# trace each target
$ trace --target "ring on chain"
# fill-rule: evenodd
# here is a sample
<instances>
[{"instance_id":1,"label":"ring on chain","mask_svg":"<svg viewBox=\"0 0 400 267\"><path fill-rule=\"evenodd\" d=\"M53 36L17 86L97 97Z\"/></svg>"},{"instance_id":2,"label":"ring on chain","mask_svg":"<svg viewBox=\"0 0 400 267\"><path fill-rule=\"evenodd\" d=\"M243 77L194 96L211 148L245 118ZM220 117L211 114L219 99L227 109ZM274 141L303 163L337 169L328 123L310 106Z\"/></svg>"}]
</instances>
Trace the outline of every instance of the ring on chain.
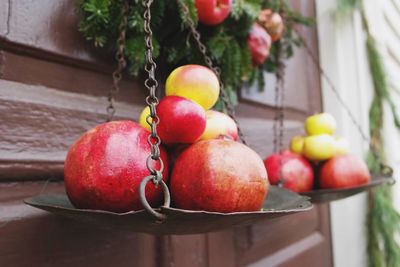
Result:
<instances>
[{"instance_id":1,"label":"ring on chain","mask_svg":"<svg viewBox=\"0 0 400 267\"><path fill-rule=\"evenodd\" d=\"M158 170L159 172L163 172L164 168L164 164L162 159L160 158L162 157L157 158L153 158L153 155L151 155L147 157L146 161L146 165L148 169L152 175L156 174L156 172L157 170L151 166L151 162L153 161L158 162L156 161L160 162L160 168Z\"/></svg>"},{"instance_id":2,"label":"ring on chain","mask_svg":"<svg viewBox=\"0 0 400 267\"><path fill-rule=\"evenodd\" d=\"M166 216L166 215L155 210L151 207L146 198L145 193L146 186L148 182L154 179L154 176L151 175L146 177L141 181L139 191L140 199L143 206L145 210L155 217L157 220L161 221L165 221L167 217ZM163 191L164 197L164 202L162 206L167 208L170 207L170 193L168 188L165 182L161 179L159 183L160 184Z\"/></svg>"}]
</instances>

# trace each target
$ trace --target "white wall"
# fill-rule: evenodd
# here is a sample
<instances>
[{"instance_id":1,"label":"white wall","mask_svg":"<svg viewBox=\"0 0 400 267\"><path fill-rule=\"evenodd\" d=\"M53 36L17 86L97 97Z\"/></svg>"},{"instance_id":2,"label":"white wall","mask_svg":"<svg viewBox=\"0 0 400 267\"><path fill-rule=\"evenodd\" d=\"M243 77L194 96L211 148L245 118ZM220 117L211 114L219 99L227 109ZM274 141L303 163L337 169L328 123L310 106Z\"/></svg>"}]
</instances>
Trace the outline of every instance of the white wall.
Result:
<instances>
[{"instance_id":1,"label":"white wall","mask_svg":"<svg viewBox=\"0 0 400 267\"><path fill-rule=\"evenodd\" d=\"M356 119L362 126L364 132L368 133L368 110L370 101L372 97L372 89L367 60L360 14L354 14L347 20L337 23L333 15L336 8L336 0L317 0L317 11L320 58L322 66L333 81L341 96L350 108ZM331 203L331 219L334 263L336 267L367 267L365 224L365 217L367 209L366 193ZM350 141L352 153L363 158L368 148L368 144L364 142L346 112L340 105L325 80L321 77L323 93L323 102L324 110L334 115L338 122L338 134L345 136Z\"/></svg>"},{"instance_id":2,"label":"white wall","mask_svg":"<svg viewBox=\"0 0 400 267\"><path fill-rule=\"evenodd\" d=\"M336 0L317 0L317 11L320 57L322 66L333 80L341 95L351 108L352 112L363 127L365 133L368 133L368 111L373 92L372 82L367 59L365 44L365 37L363 33L360 14L352 14L348 20L338 24L332 15L336 7ZM363 194L343 200L331 203L331 217L334 261L336 267L367 267L365 219L367 209L366 194ZM398 27L400 23L400 0L364 0L364 2L372 33L376 38L385 63L393 90L392 98L400 109L400 31ZM333 114L339 122L339 132L350 140L352 152L360 156L364 156L367 149L367 144L361 140L360 136L344 110L340 106L325 81L322 79L324 110ZM399 132L393 125L389 108L385 106L385 121L384 140L389 162L395 169L395 174L400 174L400 137ZM400 209L400 182L395 186L395 201Z\"/></svg>"}]
</instances>

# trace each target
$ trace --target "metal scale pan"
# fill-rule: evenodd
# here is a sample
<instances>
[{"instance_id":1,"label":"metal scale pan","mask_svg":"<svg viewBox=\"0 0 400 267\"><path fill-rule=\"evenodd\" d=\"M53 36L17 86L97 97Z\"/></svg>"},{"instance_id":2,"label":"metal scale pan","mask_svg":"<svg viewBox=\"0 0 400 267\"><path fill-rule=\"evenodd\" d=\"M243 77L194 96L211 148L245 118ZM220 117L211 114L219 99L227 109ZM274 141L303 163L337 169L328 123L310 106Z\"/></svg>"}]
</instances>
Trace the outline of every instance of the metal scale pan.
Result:
<instances>
[{"instance_id":1,"label":"metal scale pan","mask_svg":"<svg viewBox=\"0 0 400 267\"><path fill-rule=\"evenodd\" d=\"M391 176L377 175L372 175L372 178L370 182L366 184L360 186L347 188L335 189L317 189L312 191L301 193L301 195L308 196L312 203L320 203L329 202L346 198L365 191L378 186L385 184L393 185L395 181Z\"/></svg>"},{"instance_id":2,"label":"metal scale pan","mask_svg":"<svg viewBox=\"0 0 400 267\"><path fill-rule=\"evenodd\" d=\"M162 223L154 220L154 217L144 210L127 212L128 213L116 213L98 210L77 209L71 203L65 194L45 194L26 199L24 203L43 210L102 228L126 230L134 232L142 232L159 235L177 234L178 235L203 233L223 230L235 226L241 226L250 224L260 220L269 219L309 210L312 208L312 204L308 201L308 197L302 196L282 188L271 186L266 200L261 211L251 212L222 213L214 212L182 210L181 209L161 207L158 211L166 215L167 219Z\"/></svg>"}]
</instances>

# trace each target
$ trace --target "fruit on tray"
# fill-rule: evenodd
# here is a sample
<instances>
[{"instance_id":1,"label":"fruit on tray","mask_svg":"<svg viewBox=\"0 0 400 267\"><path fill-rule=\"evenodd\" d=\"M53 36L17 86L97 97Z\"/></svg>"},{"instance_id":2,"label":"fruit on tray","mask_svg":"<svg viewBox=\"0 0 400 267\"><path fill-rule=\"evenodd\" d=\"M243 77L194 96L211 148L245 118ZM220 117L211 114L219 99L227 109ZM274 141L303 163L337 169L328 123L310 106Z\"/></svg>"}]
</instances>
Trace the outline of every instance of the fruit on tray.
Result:
<instances>
[{"instance_id":1,"label":"fruit on tray","mask_svg":"<svg viewBox=\"0 0 400 267\"><path fill-rule=\"evenodd\" d=\"M319 184L321 188L346 188L353 187L364 184L368 183L371 179L371 177L367 166L364 161L355 156L351 155L344 155L335 157L325 162L322 166L319 173Z\"/></svg>"},{"instance_id":2,"label":"fruit on tray","mask_svg":"<svg viewBox=\"0 0 400 267\"><path fill-rule=\"evenodd\" d=\"M272 42L271 38L264 28L259 25L260 24L254 23L249 33L247 42L251 54L252 60L253 65L256 66L263 64L266 60L268 58Z\"/></svg>"},{"instance_id":3,"label":"fruit on tray","mask_svg":"<svg viewBox=\"0 0 400 267\"><path fill-rule=\"evenodd\" d=\"M232 7L232 0L195 0L195 4L197 11L199 21L204 24L209 25L216 25L221 23L227 18L231 11Z\"/></svg>"},{"instance_id":4,"label":"fruit on tray","mask_svg":"<svg viewBox=\"0 0 400 267\"><path fill-rule=\"evenodd\" d=\"M279 13L274 12L270 9L265 9L260 12L258 19L258 22L268 33L271 37L272 41L276 41L280 39L284 31L284 23L282 18Z\"/></svg>"},{"instance_id":5,"label":"fruit on tray","mask_svg":"<svg viewBox=\"0 0 400 267\"><path fill-rule=\"evenodd\" d=\"M337 156L345 155L349 153L349 144L347 140L343 137L335 137L335 150L334 155Z\"/></svg>"},{"instance_id":6,"label":"fruit on tray","mask_svg":"<svg viewBox=\"0 0 400 267\"><path fill-rule=\"evenodd\" d=\"M173 204L177 207L192 210L200 210L229 213L229 212L256 211L260 210L265 199L269 186L267 174L263 163L258 154L243 144L230 140L216 139L200 141L193 144L183 151L176 161L171 176L170 187Z\"/></svg>"},{"instance_id":7,"label":"fruit on tray","mask_svg":"<svg viewBox=\"0 0 400 267\"><path fill-rule=\"evenodd\" d=\"M150 174L146 166L146 160L150 153L150 147L147 142L148 131L133 121L115 121L99 125L83 134L70 148L64 166L64 180L67 194L72 203L78 208L105 210L115 212L124 212L143 209L139 198L139 185L143 178ZM156 188L153 184L148 184L146 188L146 198L152 206L158 206L162 200L162 191L160 187ZM167 182L168 172L168 157L161 146L161 157L164 164L163 179ZM153 162L156 168L160 167L160 162Z\"/></svg>"},{"instance_id":8,"label":"fruit on tray","mask_svg":"<svg viewBox=\"0 0 400 267\"><path fill-rule=\"evenodd\" d=\"M305 128L306 132L308 135L312 135L327 134L332 135L336 129L336 121L334 117L331 114L327 113L319 113L321 114L316 114L307 118L305 122Z\"/></svg>"},{"instance_id":9,"label":"fruit on tray","mask_svg":"<svg viewBox=\"0 0 400 267\"><path fill-rule=\"evenodd\" d=\"M187 98L192 100L202 106L206 110L207 110L214 106L219 97L220 87L218 79L214 72L208 68L200 65L184 65L173 70L166 80L166 95L169 96L173 95Z\"/></svg>"},{"instance_id":10,"label":"fruit on tray","mask_svg":"<svg viewBox=\"0 0 400 267\"><path fill-rule=\"evenodd\" d=\"M147 118L150 113L150 108L147 106L146 106L141 113L139 117L139 124L150 132L151 128L149 124L147 122ZM151 122L152 120L150 117L149 121Z\"/></svg>"},{"instance_id":11,"label":"fruit on tray","mask_svg":"<svg viewBox=\"0 0 400 267\"><path fill-rule=\"evenodd\" d=\"M335 140L333 136L326 134L318 134L320 135L307 136L304 141L303 150L303 155L308 159L316 161L327 160L335 155Z\"/></svg>"},{"instance_id":12,"label":"fruit on tray","mask_svg":"<svg viewBox=\"0 0 400 267\"><path fill-rule=\"evenodd\" d=\"M310 163L303 157L287 150L280 153L276 153L272 154L264 160L264 162L268 175L269 180L272 185L276 185L280 184L284 187L295 192L306 192L312 190L314 183L314 174L313 169Z\"/></svg>"},{"instance_id":13,"label":"fruit on tray","mask_svg":"<svg viewBox=\"0 0 400 267\"><path fill-rule=\"evenodd\" d=\"M332 135L336 128L336 120L331 114L325 113L320 113L307 118L305 122L305 129L308 135L309 136L294 136L291 141L290 146L290 150L295 153L300 154L312 161L320 161L327 160L335 156L348 154L349 150L349 146L347 141L345 138Z\"/></svg>"},{"instance_id":14,"label":"fruit on tray","mask_svg":"<svg viewBox=\"0 0 400 267\"><path fill-rule=\"evenodd\" d=\"M205 130L206 124L206 114L204 109L196 103L188 99L177 96L167 96L162 99L157 107L157 114L160 120L157 127L157 131L163 143L169 144L174 143L192 143L198 140ZM140 122L142 126L148 125L145 119L141 119ZM147 117L145 108L143 117ZM149 112L148 108L147 112Z\"/></svg>"},{"instance_id":15,"label":"fruit on tray","mask_svg":"<svg viewBox=\"0 0 400 267\"><path fill-rule=\"evenodd\" d=\"M304 142L305 138L304 136L294 136L291 141L290 146L290 150L294 153L299 154L301 155L303 151Z\"/></svg>"},{"instance_id":16,"label":"fruit on tray","mask_svg":"<svg viewBox=\"0 0 400 267\"><path fill-rule=\"evenodd\" d=\"M236 141L238 137L238 131L237 126L233 119L224 113L212 110L208 110L206 113L206 128L201 137L199 138L202 140L222 138L229 138Z\"/></svg>"}]
</instances>

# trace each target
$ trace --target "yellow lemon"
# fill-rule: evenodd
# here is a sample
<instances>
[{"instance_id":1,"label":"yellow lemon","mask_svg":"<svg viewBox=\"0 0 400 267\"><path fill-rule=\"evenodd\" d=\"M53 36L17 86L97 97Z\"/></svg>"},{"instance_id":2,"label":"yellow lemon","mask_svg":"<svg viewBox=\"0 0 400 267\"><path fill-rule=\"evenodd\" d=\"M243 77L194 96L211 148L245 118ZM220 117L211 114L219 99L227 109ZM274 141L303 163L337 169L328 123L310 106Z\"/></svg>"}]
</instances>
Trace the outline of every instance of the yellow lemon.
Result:
<instances>
[{"instance_id":1,"label":"yellow lemon","mask_svg":"<svg viewBox=\"0 0 400 267\"><path fill-rule=\"evenodd\" d=\"M321 113L308 117L305 122L305 129L308 135L328 134L332 135L336 129L336 121L334 117L331 114L327 113Z\"/></svg>"},{"instance_id":2,"label":"yellow lemon","mask_svg":"<svg viewBox=\"0 0 400 267\"><path fill-rule=\"evenodd\" d=\"M347 140L343 137L335 137L335 156L339 156L348 154L349 152L349 144Z\"/></svg>"},{"instance_id":3,"label":"yellow lemon","mask_svg":"<svg viewBox=\"0 0 400 267\"><path fill-rule=\"evenodd\" d=\"M304 142L305 137L303 136L294 136L291 141L290 146L290 150L295 153L298 154L302 154Z\"/></svg>"},{"instance_id":4,"label":"yellow lemon","mask_svg":"<svg viewBox=\"0 0 400 267\"><path fill-rule=\"evenodd\" d=\"M306 137L304 141L303 152L302 154L307 158L311 160L321 161L322 160L326 160L332 158L335 154L336 149L335 148L335 140L333 136L326 134L322 134L316 135Z\"/></svg>"},{"instance_id":5,"label":"yellow lemon","mask_svg":"<svg viewBox=\"0 0 400 267\"><path fill-rule=\"evenodd\" d=\"M150 108L147 106L146 106L141 113L139 119L139 124L143 127L149 131L151 131L151 127L150 126L147 122L146 119L147 117L150 113Z\"/></svg>"}]
</instances>

